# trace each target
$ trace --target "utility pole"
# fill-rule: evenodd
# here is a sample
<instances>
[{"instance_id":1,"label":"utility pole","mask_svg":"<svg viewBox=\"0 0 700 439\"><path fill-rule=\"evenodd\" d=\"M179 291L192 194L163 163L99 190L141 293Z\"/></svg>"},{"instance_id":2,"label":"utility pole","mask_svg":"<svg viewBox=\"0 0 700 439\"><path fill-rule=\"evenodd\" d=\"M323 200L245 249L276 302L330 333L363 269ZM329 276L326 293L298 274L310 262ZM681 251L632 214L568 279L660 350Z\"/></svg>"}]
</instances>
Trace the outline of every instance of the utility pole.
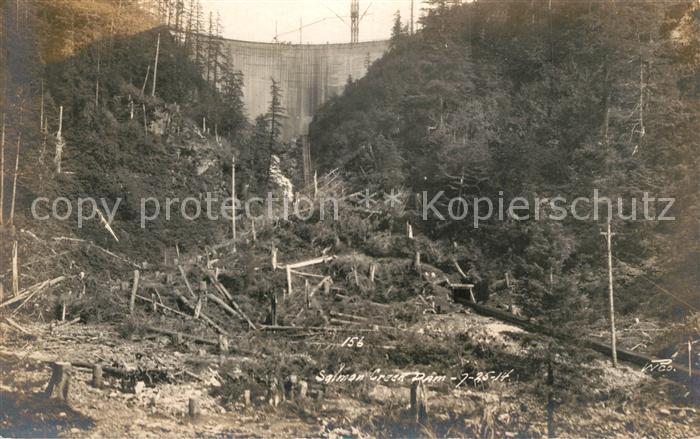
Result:
<instances>
[{"instance_id":1,"label":"utility pole","mask_svg":"<svg viewBox=\"0 0 700 439\"><path fill-rule=\"evenodd\" d=\"M411 0L410 20L410 35L413 35L414 33L414 0Z\"/></svg>"},{"instance_id":2,"label":"utility pole","mask_svg":"<svg viewBox=\"0 0 700 439\"><path fill-rule=\"evenodd\" d=\"M351 43L357 43L359 40L359 19L360 21L359 12L359 0L351 0L351 10L350 14L351 18Z\"/></svg>"},{"instance_id":3,"label":"utility pole","mask_svg":"<svg viewBox=\"0 0 700 439\"><path fill-rule=\"evenodd\" d=\"M608 269L609 291L609 306L611 329L611 345L612 351L613 367L617 367L616 337L615 327L614 310L613 282L612 261L612 253L611 249L612 243L612 236L615 234L611 232L611 219L608 217L607 228L607 232L601 232L601 235L605 236L607 243Z\"/></svg>"}]
</instances>

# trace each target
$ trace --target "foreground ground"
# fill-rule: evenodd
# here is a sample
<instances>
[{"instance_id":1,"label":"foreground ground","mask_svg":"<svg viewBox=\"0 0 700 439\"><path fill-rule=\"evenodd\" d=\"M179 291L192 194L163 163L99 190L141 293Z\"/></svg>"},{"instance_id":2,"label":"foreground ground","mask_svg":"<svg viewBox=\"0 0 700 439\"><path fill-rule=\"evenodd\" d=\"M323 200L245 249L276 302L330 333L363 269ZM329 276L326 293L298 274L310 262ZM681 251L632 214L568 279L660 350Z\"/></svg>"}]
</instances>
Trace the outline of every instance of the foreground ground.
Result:
<instances>
[{"instance_id":1,"label":"foreground ground","mask_svg":"<svg viewBox=\"0 0 700 439\"><path fill-rule=\"evenodd\" d=\"M74 324L58 326L21 323L30 336L3 325L0 359L0 436L128 437L295 436L424 436L541 437L547 435L548 403L557 435L568 437L689 437L700 434L700 425L691 392L683 386L624 365L615 370L598 354L575 355L559 348L554 358L554 385L547 384L547 366L536 360L538 349L552 342L508 325L469 312L453 311L443 314L430 314L389 341L383 335L367 332L361 347L340 346L349 334L302 335L246 333L231 341L231 354L221 355L215 349L190 343L174 346L170 337L134 332L127 334L123 327ZM408 414L410 379L398 380L318 383L323 369L327 378L335 372L358 373L374 370L373 360L384 374L416 371L447 377L442 383L424 379L428 394L428 419L416 424ZM90 369L74 369L67 403L43 397L53 361L99 363L134 372L132 380L106 377L104 389L92 388ZM271 406L259 377L276 368L270 362L282 363L310 385L308 397ZM479 374L459 352L445 362L434 358L440 351L431 345L456 336L464 343L483 347L485 362L473 361L507 377L482 383L473 379L461 380L468 369L473 377ZM199 400L203 414L195 420L187 415L189 398ZM277 353L242 353L251 345L275 345ZM250 405L245 405L242 388L252 391ZM409 352L424 358L407 358L402 367L396 367Z\"/></svg>"}]
</instances>

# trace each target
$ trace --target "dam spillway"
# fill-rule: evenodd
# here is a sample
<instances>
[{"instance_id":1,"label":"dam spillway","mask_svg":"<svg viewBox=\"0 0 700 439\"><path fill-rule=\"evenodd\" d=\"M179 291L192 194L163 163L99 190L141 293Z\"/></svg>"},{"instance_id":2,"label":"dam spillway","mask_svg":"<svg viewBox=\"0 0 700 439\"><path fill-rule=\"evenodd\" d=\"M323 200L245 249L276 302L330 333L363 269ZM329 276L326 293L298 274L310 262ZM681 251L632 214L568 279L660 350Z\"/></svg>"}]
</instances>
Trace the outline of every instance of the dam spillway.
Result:
<instances>
[{"instance_id":1,"label":"dam spillway","mask_svg":"<svg viewBox=\"0 0 700 439\"><path fill-rule=\"evenodd\" d=\"M301 44L265 43L234 40L224 40L224 48L235 69L240 70L243 74L244 102L248 118L252 121L259 115L267 112L270 100L270 87L272 78L279 82L282 90L282 104L286 111L282 135L284 141L288 141L298 136L307 134L309 125L317 109L331 97L342 93L348 78L359 79L365 75L370 64L383 55L389 46L389 41L377 41L336 44Z\"/></svg>"}]
</instances>

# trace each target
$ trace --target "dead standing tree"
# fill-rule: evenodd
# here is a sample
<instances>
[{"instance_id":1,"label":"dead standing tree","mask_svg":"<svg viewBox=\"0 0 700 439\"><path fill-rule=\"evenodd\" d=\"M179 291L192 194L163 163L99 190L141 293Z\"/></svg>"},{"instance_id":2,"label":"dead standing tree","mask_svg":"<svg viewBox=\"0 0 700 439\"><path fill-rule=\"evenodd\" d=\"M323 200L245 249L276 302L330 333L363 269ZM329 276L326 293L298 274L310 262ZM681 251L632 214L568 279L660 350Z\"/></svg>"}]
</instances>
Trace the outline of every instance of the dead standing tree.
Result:
<instances>
[{"instance_id":1,"label":"dead standing tree","mask_svg":"<svg viewBox=\"0 0 700 439\"><path fill-rule=\"evenodd\" d=\"M5 134L5 116L3 113L2 132L0 142L0 226L4 225L4 172L5 164L4 166Z\"/></svg>"},{"instance_id":2,"label":"dead standing tree","mask_svg":"<svg viewBox=\"0 0 700 439\"><path fill-rule=\"evenodd\" d=\"M54 161L56 168L56 172L60 174L61 172L61 166L63 150L65 147L65 141L62 136L62 124L63 110L63 106L59 106L59 127L56 136L56 147Z\"/></svg>"}]
</instances>

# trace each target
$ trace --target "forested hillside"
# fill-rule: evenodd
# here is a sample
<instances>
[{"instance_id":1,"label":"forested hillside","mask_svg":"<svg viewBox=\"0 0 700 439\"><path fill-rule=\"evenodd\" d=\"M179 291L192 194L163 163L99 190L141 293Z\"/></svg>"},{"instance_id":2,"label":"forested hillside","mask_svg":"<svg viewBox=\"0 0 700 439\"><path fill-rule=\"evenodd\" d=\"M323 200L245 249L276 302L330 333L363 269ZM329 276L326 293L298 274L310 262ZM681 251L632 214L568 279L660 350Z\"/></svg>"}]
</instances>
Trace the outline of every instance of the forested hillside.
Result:
<instances>
[{"instance_id":1,"label":"forested hillside","mask_svg":"<svg viewBox=\"0 0 700 439\"><path fill-rule=\"evenodd\" d=\"M460 5L444 0L433 0L421 21L421 31L409 36L398 17L390 53L370 67L367 77L349 83L344 95L326 103L313 122L310 135L316 160L326 168L340 167L359 187L382 188L407 187L411 192L446 193L441 205L444 212L447 199L459 196L510 200L516 197L564 198L593 197L594 190L611 199L615 210L617 197L623 197L624 216L630 217L632 197L637 199L638 220L613 219L615 267L622 310L670 315L669 310L685 313L700 304L697 286L700 279L698 225L698 165L700 114L700 13L696 2L639 2L583 1L569 2L481 0ZM461 221L422 220L420 202L406 218L435 238L458 243L475 279L502 279L504 270L516 277L521 303L538 313L551 307L565 321L572 313L601 315L606 291L605 218L582 220L539 220L491 219L473 227L471 216ZM675 197L670 213L676 221L643 221L641 204L645 191L652 197ZM581 203L581 211L590 213L594 206ZM652 203L658 214L664 204Z\"/></svg>"},{"instance_id":2,"label":"forested hillside","mask_svg":"<svg viewBox=\"0 0 700 439\"><path fill-rule=\"evenodd\" d=\"M49 203L39 205L37 215L44 217L55 198L67 197L73 214L64 221L44 221L42 231L108 245L133 256L158 256L163 248L178 244L185 248L225 237L227 225L205 220L195 221L195 227L181 216L155 221L145 229L139 224L140 203L144 198L189 197L209 192L217 196L228 196L230 191L221 181L230 173L231 141L244 145L248 128L241 99L241 77L227 61L215 43L219 38L211 17L208 34L201 16L198 29L172 26L161 26L171 19L134 2L90 2L60 1L33 5L22 3L5 7L4 49L3 101L6 145L5 160L13 162L19 150L16 214L10 221L9 202L4 205L4 219L24 227L36 220L30 208L37 197L45 197ZM80 198L104 200L99 212L106 216L114 208L114 238L99 220L76 224ZM5 200L11 200L10 184L5 184ZM5 182L12 182L10 172L5 173ZM195 1L189 5L201 9ZM62 216L69 207L62 206Z\"/></svg>"}]
</instances>

